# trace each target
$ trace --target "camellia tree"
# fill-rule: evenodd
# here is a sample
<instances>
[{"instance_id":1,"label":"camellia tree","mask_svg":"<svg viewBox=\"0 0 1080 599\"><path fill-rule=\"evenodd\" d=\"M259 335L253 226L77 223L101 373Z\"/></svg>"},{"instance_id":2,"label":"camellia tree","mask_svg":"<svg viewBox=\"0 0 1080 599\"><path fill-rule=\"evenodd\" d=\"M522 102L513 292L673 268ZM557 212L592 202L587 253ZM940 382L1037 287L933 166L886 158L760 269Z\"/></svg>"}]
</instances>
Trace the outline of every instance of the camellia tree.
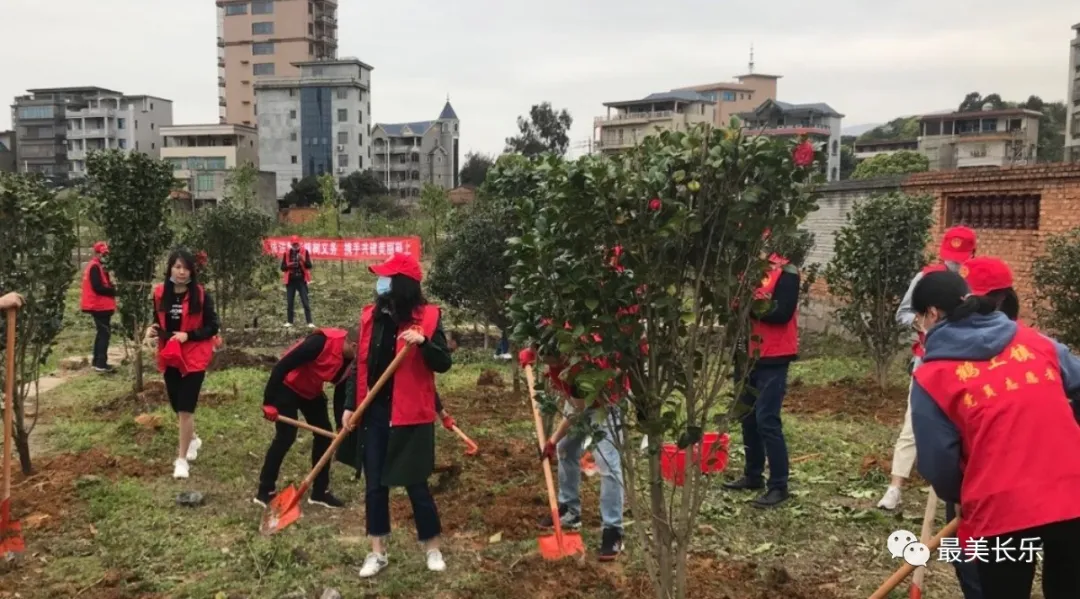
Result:
<instances>
[{"instance_id":1,"label":"camellia tree","mask_svg":"<svg viewBox=\"0 0 1080 599\"><path fill-rule=\"evenodd\" d=\"M488 176L489 184L513 190L522 235L510 241L512 309L516 340L539 345L541 355L554 351L569 362L572 380L586 395L586 405L629 383L631 391L619 404L628 426L648 437L650 452L643 457L624 439L612 440L622 455L627 500L639 523L633 527L658 599L687 597L688 552L709 482L696 467L687 470L683 486L671 486L662 479L660 447L668 440L685 449L701 441L706 430L722 432L745 411L735 399L743 390L752 359L737 359L750 333L750 313L768 308L753 296L768 267L765 240L794 235L798 225L816 206L811 192L819 177L821 153L809 142L744 136L737 130L700 127L687 132L662 132L618 157L586 156L572 163L548 154L534 161L497 163Z\"/></svg>"},{"instance_id":2,"label":"camellia tree","mask_svg":"<svg viewBox=\"0 0 1080 599\"><path fill-rule=\"evenodd\" d=\"M1032 268L1035 310L1041 325L1073 348L1080 348L1080 229L1074 229L1062 234L1053 236L1047 240L1045 253L1036 257Z\"/></svg>"}]
</instances>

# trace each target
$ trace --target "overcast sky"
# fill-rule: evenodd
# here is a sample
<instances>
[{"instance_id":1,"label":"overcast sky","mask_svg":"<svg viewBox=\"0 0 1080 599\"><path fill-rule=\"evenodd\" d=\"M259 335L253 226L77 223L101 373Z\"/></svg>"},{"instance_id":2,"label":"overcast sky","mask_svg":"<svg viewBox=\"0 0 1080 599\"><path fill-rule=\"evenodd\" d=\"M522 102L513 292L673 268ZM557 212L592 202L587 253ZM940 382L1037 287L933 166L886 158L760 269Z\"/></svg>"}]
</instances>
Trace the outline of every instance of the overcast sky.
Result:
<instances>
[{"instance_id":1,"label":"overcast sky","mask_svg":"<svg viewBox=\"0 0 1080 599\"><path fill-rule=\"evenodd\" d=\"M969 91L998 92L1003 98L1021 100L1034 93L1048 101L1066 98L1070 27L1080 21L1080 2L1072 0L909 0L894 2L879 0L548 0L544 2L513 0L339 0L339 56L355 56L373 66L373 118L381 122L435 119L448 94L462 123L462 149L497 153L515 129L515 119L534 103L549 101L573 114L572 143L579 144L592 136L592 118L604 114L603 102L635 98L679 86L727 80L747 70L749 46L755 44L756 71L780 75L779 99L791 102L826 102L845 115L844 127L954 107ZM175 123L217 122L216 12L213 0L0 0L0 21L5 27L0 55L0 97L8 102L28 88L91 85L172 99ZM10 112L0 110L0 130L10 128Z\"/></svg>"}]
</instances>

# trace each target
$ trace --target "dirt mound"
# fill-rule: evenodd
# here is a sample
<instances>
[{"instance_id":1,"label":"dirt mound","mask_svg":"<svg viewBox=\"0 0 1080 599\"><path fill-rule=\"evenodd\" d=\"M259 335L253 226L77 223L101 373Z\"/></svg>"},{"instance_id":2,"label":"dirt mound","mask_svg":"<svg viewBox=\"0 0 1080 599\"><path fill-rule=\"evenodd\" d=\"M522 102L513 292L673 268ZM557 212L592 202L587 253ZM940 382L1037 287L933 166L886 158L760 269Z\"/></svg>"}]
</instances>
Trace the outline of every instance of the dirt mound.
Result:
<instances>
[{"instance_id":1,"label":"dirt mound","mask_svg":"<svg viewBox=\"0 0 1080 599\"><path fill-rule=\"evenodd\" d=\"M902 422L906 410L908 389L901 387L890 387L883 391L870 379L842 379L826 385L806 385L797 380L790 382L784 402L784 411L790 413L829 416L835 415L860 419L872 419L883 424L894 424Z\"/></svg>"},{"instance_id":2,"label":"dirt mound","mask_svg":"<svg viewBox=\"0 0 1080 599\"><path fill-rule=\"evenodd\" d=\"M168 405L168 399L164 383L159 381L146 382L143 391L138 393L130 392L116 397L92 408L92 413L106 415L117 415L126 414L137 415L153 411L163 405Z\"/></svg>"},{"instance_id":3,"label":"dirt mound","mask_svg":"<svg viewBox=\"0 0 1080 599\"><path fill-rule=\"evenodd\" d=\"M278 357L265 354L252 354L236 349L227 347L215 352L213 360L207 370L211 372L224 370L232 368L250 368L261 369L269 371L278 361Z\"/></svg>"},{"instance_id":4,"label":"dirt mound","mask_svg":"<svg viewBox=\"0 0 1080 599\"><path fill-rule=\"evenodd\" d=\"M505 383L500 373L496 371L488 369L481 372L478 378L476 385L478 387L492 387L501 388L505 386Z\"/></svg>"}]
</instances>

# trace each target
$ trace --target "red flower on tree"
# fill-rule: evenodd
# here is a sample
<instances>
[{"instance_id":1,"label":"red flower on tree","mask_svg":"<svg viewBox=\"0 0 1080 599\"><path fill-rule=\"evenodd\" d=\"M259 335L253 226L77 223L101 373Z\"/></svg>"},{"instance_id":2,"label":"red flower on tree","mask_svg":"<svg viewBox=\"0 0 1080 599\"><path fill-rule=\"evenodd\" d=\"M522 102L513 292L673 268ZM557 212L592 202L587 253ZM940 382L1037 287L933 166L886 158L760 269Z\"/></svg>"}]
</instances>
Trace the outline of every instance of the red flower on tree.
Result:
<instances>
[{"instance_id":1,"label":"red flower on tree","mask_svg":"<svg viewBox=\"0 0 1080 599\"><path fill-rule=\"evenodd\" d=\"M199 251L195 256L196 267L202 268L208 264L208 257L206 251Z\"/></svg>"},{"instance_id":2,"label":"red flower on tree","mask_svg":"<svg viewBox=\"0 0 1080 599\"><path fill-rule=\"evenodd\" d=\"M650 211L659 211L662 206L662 201L658 198L654 198L649 202L648 207Z\"/></svg>"},{"instance_id":3,"label":"red flower on tree","mask_svg":"<svg viewBox=\"0 0 1080 599\"><path fill-rule=\"evenodd\" d=\"M796 166L801 167L805 167L811 165L814 160L815 152L813 144L809 140L805 140L797 145L793 153L793 160Z\"/></svg>"}]
</instances>

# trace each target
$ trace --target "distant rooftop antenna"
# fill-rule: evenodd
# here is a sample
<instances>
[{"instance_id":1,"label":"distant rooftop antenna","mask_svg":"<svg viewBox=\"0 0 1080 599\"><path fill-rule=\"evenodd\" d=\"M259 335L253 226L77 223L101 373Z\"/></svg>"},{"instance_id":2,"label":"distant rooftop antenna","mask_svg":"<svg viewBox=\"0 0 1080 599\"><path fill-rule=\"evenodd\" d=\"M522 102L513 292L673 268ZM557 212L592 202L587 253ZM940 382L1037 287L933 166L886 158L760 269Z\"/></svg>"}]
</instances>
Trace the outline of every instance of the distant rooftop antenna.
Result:
<instances>
[{"instance_id":1,"label":"distant rooftop antenna","mask_svg":"<svg viewBox=\"0 0 1080 599\"><path fill-rule=\"evenodd\" d=\"M751 43L750 47L749 70L749 74L753 74L754 70L754 50L753 43Z\"/></svg>"}]
</instances>

